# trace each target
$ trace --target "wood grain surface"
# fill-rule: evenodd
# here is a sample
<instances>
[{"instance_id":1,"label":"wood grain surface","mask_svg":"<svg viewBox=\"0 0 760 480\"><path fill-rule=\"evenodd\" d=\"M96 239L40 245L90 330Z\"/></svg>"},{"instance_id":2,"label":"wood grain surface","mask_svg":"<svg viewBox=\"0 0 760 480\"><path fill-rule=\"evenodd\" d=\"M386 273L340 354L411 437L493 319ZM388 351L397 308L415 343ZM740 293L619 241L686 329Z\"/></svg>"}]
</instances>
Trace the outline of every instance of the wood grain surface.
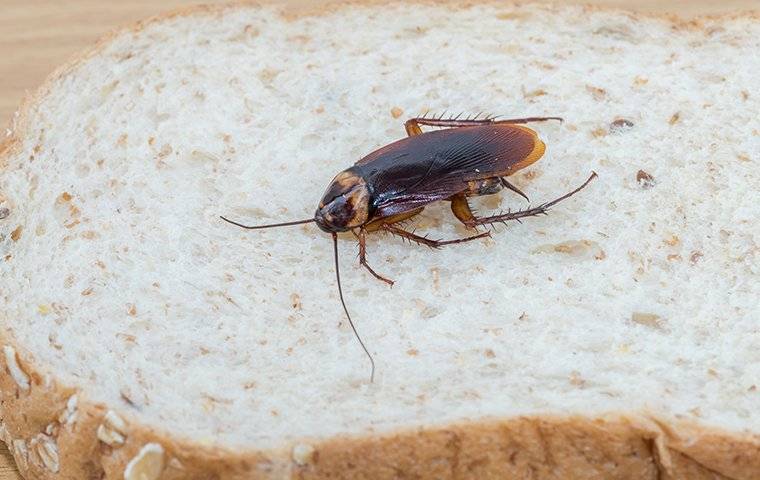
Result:
<instances>
[{"instance_id":1,"label":"wood grain surface","mask_svg":"<svg viewBox=\"0 0 760 480\"><path fill-rule=\"evenodd\" d=\"M117 26L130 23L145 17L175 8L200 3L228 3L228 0L206 0L202 2L186 0L87 0L0 0L0 125L6 124L26 93L34 90L55 67L69 59L78 51L92 44L100 37ZM686 17L708 13L732 12L741 9L760 9L760 0L647 0L588 0L575 3L592 3L609 5L641 11L660 12L671 12ZM12 458L5 445L0 441L0 480L21 480Z\"/></svg>"}]
</instances>

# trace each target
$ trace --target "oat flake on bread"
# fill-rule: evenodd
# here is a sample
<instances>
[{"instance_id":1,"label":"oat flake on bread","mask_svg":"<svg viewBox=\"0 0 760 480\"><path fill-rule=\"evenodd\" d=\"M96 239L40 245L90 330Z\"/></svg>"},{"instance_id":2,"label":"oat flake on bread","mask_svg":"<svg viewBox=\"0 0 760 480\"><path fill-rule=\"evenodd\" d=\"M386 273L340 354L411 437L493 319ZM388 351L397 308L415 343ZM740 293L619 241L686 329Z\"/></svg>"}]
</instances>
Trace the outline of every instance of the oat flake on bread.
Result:
<instances>
[{"instance_id":1,"label":"oat flake on bread","mask_svg":"<svg viewBox=\"0 0 760 480\"><path fill-rule=\"evenodd\" d=\"M417 478L760 479L760 283L758 218L760 17L751 14L689 21L580 7L469 3L400 2L382 6L357 4L301 10L267 5L202 8L161 16L115 33L59 70L24 105L0 147L0 257L2 288L0 435L29 479L291 479ZM492 240L432 252L378 236L368 246L374 263L398 282L392 291L359 269L350 238L341 241L343 282L351 313L377 362L377 381L368 385L366 363L342 315L335 291L330 243L313 225L254 233L237 230L217 219L220 213L260 223L308 217L331 177L371 150L404 136L403 119L427 110L565 116L564 125L536 125L548 147L544 159L510 179L535 202L556 197L594 169L599 181L548 216L505 227ZM418 229L444 238L463 233L444 205L426 210ZM478 200L483 211L525 207L519 196ZM637 171L654 178L644 189Z\"/></svg>"}]
</instances>

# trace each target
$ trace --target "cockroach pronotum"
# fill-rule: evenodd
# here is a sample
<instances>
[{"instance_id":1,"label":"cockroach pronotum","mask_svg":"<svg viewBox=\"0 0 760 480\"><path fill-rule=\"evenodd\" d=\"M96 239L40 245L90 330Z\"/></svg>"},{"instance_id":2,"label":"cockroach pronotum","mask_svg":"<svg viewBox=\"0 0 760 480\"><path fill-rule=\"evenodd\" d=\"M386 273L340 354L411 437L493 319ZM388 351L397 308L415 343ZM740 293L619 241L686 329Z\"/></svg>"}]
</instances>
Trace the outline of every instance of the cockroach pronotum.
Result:
<instances>
[{"instance_id":1,"label":"cockroach pronotum","mask_svg":"<svg viewBox=\"0 0 760 480\"><path fill-rule=\"evenodd\" d=\"M506 188L528 199L526 195L505 178L537 161L545 153L545 145L534 131L523 124L551 120L563 121L561 117L532 117L515 119L481 118L431 118L423 116L405 122L407 137L376 150L358 161L355 165L337 174L328 187L320 202L313 218L298 221L256 226L249 226L221 217L224 221L246 229L260 229L314 223L323 231L332 234L337 286L340 300L354 334L371 363L370 383L374 380L375 362L361 338L349 314L343 295L339 269L337 233L351 231L358 240L360 265L364 267L376 278L390 285L392 281L374 271L366 261L366 235L373 232L384 231L415 243L433 248L470 241L489 236L490 232L478 233L468 237L449 240L433 240L406 230L399 224L421 213L425 206L437 201L450 201L453 215L469 229L544 214L551 207L580 191L597 175L593 172L581 186L552 201L524 210L503 212L492 216L477 217L468 204L468 197L494 194ZM421 125L442 128L423 133Z\"/></svg>"}]
</instances>

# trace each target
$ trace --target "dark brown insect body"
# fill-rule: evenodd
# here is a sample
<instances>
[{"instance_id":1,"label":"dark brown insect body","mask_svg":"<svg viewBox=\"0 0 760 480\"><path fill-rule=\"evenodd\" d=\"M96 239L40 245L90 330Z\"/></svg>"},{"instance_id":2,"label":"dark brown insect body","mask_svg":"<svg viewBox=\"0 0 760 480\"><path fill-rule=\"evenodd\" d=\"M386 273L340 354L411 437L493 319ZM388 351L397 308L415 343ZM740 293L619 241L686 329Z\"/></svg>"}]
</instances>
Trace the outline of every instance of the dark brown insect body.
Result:
<instances>
[{"instance_id":1,"label":"dark brown insect body","mask_svg":"<svg viewBox=\"0 0 760 480\"><path fill-rule=\"evenodd\" d=\"M378 231L386 231L416 243L436 248L450 244L465 242L488 236L489 232L452 240L432 240L404 229L398 224L420 213L426 205L443 200L451 202L451 208L456 218L469 228L544 214L548 208L576 193L590 182L595 173L580 187L552 201L534 208L484 217L475 217L467 201L468 197L491 194L506 188L528 198L504 178L537 161L544 154L545 146L535 132L521 124L560 118L554 117L533 117L524 119L497 120L493 118L467 120L418 118L407 121L405 125L408 137L376 150L336 176L326 190L313 219L273 225L248 226L222 219L247 229L265 228L315 222L321 230L333 234L336 271L340 296L347 316L340 283L337 255L337 233L350 231L358 238L360 263L377 278L389 284L393 282L375 272L368 264L366 258L366 234ZM446 129L423 133L419 125L442 127ZM372 357L359 339L371 362Z\"/></svg>"},{"instance_id":2,"label":"dark brown insect body","mask_svg":"<svg viewBox=\"0 0 760 480\"><path fill-rule=\"evenodd\" d=\"M363 158L352 167L338 174L325 193L316 215L317 224L325 231L346 231L352 228L359 228L373 220L389 217L409 212L439 200L446 200L463 193L468 196L495 193L501 189L500 177L505 177L539 159L545 148L533 131L521 126L500 124L493 124L466 128L440 130L400 140L378 150Z\"/></svg>"}]
</instances>

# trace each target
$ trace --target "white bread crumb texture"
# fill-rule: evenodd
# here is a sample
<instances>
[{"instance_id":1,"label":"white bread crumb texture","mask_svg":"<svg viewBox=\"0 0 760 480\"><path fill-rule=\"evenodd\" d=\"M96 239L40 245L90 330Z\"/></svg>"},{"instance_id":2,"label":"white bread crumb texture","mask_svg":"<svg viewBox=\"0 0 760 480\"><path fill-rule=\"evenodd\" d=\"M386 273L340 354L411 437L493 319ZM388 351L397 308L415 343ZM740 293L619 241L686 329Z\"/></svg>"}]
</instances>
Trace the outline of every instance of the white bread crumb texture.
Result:
<instances>
[{"instance_id":1,"label":"white bread crumb texture","mask_svg":"<svg viewBox=\"0 0 760 480\"><path fill-rule=\"evenodd\" d=\"M644 411L750 433L760 430L758 297L758 171L760 95L756 88L760 26L742 18L675 30L669 22L571 7L485 5L458 9L393 5L382 9L349 8L322 16L284 20L271 8L239 8L220 13L172 18L117 37L100 52L60 78L29 115L22 144L8 159L0 181L0 255L3 271L4 328L60 381L86 389L89 397L113 410L93 426L93 439L116 449L129 440L128 418L203 444L264 449L295 441L289 455L295 464L307 464L314 454L301 439L548 412ZM564 116L565 124L536 126L549 148L543 159L510 180L537 202L555 198L596 170L600 179L546 216L499 229L494 238L432 253L378 235L368 244L371 264L398 282L391 291L358 268L351 238L341 242L341 266L348 307L378 363L378 380L368 386L368 366L339 308L328 238L312 226L248 233L218 221L220 213L251 224L308 218L331 177L373 149L403 136L403 119L429 110ZM417 221L417 231L447 238L466 234L443 205L430 207ZM52 472L60 465L49 438L44 436L10 441L18 459L37 458ZM127 464L134 478L147 478L170 465L159 444L146 443ZM3 351L8 371L21 395L31 381L10 344ZM525 206L507 192L475 201L480 212ZM359 32L348 40L335 32Z\"/></svg>"}]
</instances>

